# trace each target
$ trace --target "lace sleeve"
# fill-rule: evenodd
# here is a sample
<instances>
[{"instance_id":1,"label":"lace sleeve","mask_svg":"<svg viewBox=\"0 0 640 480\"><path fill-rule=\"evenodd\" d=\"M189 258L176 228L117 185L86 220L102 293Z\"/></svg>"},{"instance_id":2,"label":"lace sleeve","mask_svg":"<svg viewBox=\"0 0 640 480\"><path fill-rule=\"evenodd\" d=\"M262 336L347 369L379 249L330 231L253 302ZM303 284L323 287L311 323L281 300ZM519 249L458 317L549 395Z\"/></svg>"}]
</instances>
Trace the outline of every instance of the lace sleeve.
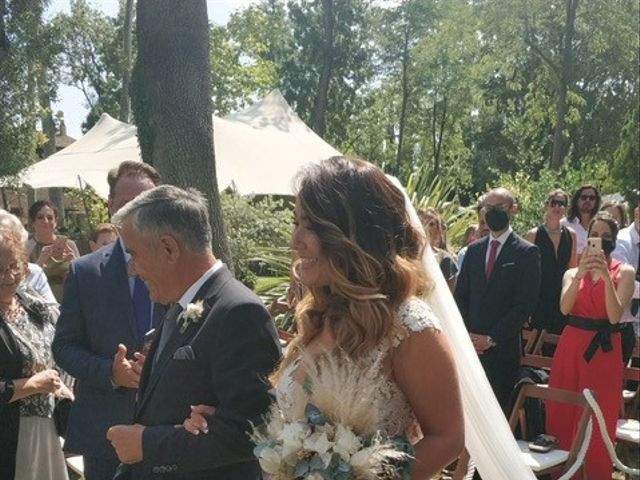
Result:
<instances>
[{"instance_id":1,"label":"lace sleeve","mask_svg":"<svg viewBox=\"0 0 640 480\"><path fill-rule=\"evenodd\" d=\"M439 322L429 305L422 300L414 297L402 305L398 311L398 319L400 323L407 331L407 333L416 332L420 332L427 329L441 330ZM394 346L398 346L404 337L397 337L394 342Z\"/></svg>"}]
</instances>

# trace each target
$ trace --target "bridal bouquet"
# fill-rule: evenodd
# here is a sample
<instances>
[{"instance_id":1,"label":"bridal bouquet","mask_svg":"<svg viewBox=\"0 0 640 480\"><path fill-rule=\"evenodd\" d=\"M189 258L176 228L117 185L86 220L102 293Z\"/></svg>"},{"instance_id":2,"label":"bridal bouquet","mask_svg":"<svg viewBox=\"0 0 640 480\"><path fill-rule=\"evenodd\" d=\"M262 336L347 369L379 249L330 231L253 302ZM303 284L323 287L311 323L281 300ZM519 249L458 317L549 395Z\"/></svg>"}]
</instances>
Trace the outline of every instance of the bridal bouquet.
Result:
<instances>
[{"instance_id":1,"label":"bridal bouquet","mask_svg":"<svg viewBox=\"0 0 640 480\"><path fill-rule=\"evenodd\" d=\"M343 355L337 356L325 356L318 362L312 362L305 358L306 375L304 385L292 388L292 406L284 411L274 404L264 424L253 430L252 439L256 445L254 452L263 470L270 474L272 480L364 480L409 479L413 449L411 445L404 437L387 438L379 429L379 413L372 401L379 378L371 368L368 372L358 368Z\"/></svg>"}]
</instances>

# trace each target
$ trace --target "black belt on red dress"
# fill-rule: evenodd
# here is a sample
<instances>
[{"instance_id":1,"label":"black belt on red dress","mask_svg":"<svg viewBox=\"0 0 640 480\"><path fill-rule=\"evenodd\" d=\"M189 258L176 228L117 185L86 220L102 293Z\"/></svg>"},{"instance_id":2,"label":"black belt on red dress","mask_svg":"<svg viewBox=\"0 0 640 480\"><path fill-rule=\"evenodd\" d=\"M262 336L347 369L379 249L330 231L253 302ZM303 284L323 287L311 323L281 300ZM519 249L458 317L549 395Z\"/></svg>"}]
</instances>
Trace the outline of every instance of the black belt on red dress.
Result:
<instances>
[{"instance_id":1,"label":"black belt on red dress","mask_svg":"<svg viewBox=\"0 0 640 480\"><path fill-rule=\"evenodd\" d=\"M611 341L611 334L620 331L620 325L616 324L614 325L609 323L608 319L592 319L575 316L568 316L567 321L567 325L584 330L596 332L593 338L582 356L588 364L593 357L598 349L602 348L603 352L610 352L613 348Z\"/></svg>"}]
</instances>

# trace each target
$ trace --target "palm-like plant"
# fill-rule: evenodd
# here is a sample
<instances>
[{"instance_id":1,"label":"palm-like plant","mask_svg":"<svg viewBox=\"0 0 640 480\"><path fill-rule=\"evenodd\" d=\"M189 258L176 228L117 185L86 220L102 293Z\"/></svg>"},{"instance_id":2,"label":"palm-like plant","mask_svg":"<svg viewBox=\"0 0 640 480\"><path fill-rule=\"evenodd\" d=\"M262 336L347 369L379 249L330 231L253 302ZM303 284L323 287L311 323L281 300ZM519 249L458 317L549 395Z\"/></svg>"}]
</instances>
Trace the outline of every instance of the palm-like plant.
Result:
<instances>
[{"instance_id":1,"label":"palm-like plant","mask_svg":"<svg viewBox=\"0 0 640 480\"><path fill-rule=\"evenodd\" d=\"M421 210L430 207L438 211L447 228L448 241L457 249L464 245L465 241L464 234L469 225L473 224L475 220L475 213L473 208L461 206L456 190L455 179L439 177L430 178L430 173L426 167L421 167L409 176L406 186L406 191L415 208Z\"/></svg>"}]
</instances>

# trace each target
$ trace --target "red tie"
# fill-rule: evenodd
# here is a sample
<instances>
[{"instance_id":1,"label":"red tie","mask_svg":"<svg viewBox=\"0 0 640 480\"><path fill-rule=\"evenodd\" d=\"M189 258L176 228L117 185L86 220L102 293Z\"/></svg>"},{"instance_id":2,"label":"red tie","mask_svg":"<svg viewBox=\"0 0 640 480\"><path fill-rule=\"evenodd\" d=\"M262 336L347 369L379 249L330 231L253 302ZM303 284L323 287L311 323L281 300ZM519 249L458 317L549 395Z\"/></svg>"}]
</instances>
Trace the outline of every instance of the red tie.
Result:
<instances>
[{"instance_id":1,"label":"red tie","mask_svg":"<svg viewBox=\"0 0 640 480\"><path fill-rule=\"evenodd\" d=\"M491 250L490 251L486 269L486 279L489 280L491 276L495 263L498 249L500 245L499 241L494 239L490 242L490 246Z\"/></svg>"}]
</instances>

